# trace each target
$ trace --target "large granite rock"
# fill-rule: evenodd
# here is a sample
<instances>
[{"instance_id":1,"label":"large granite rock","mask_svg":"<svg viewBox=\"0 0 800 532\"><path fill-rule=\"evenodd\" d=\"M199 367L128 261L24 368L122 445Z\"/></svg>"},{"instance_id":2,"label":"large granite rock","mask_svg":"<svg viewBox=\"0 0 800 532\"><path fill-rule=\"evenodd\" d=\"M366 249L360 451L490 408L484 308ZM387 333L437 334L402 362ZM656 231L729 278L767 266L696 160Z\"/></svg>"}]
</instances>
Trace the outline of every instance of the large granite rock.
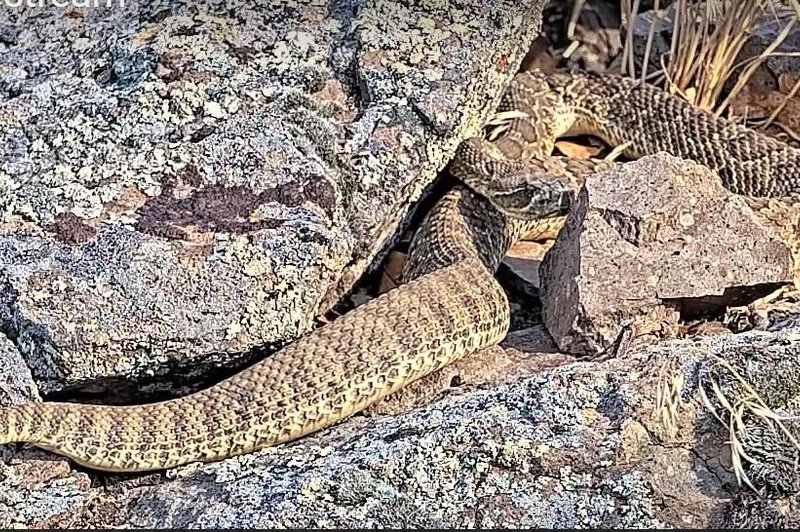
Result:
<instances>
[{"instance_id":1,"label":"large granite rock","mask_svg":"<svg viewBox=\"0 0 800 532\"><path fill-rule=\"evenodd\" d=\"M0 13L0 317L46 393L92 384L95 392L146 379L152 389L170 371L186 375L245 360L255 347L275 345L299 336L356 281L391 242L410 209L465 137L478 133L539 27L541 2L398 3L392 0L315 2L128 0L100 8L54 7L50 3L28 2Z\"/></svg>"},{"instance_id":2,"label":"large granite rock","mask_svg":"<svg viewBox=\"0 0 800 532\"><path fill-rule=\"evenodd\" d=\"M793 520L772 510L790 493L769 491L769 486L789 486L796 475L797 449L791 445L774 446L775 433L761 431L765 418L744 407L733 425L730 412L759 393L765 407L787 420L798 411L781 408L799 397L797 359L800 354L800 328L790 320L783 330L676 340L657 345L636 345L618 358L600 362L574 362L501 384L467 385L443 400L395 417L357 417L296 442L211 464L191 465L159 474L108 477L92 486L83 473L69 472L58 459L44 470L45 454L0 465L0 526L249 527L587 527L604 528L713 527L723 523L776 526ZM758 499L744 481L739 486L728 443L734 436L751 459L738 468L767 499ZM798 436L796 422L789 428Z\"/></svg>"}]
</instances>

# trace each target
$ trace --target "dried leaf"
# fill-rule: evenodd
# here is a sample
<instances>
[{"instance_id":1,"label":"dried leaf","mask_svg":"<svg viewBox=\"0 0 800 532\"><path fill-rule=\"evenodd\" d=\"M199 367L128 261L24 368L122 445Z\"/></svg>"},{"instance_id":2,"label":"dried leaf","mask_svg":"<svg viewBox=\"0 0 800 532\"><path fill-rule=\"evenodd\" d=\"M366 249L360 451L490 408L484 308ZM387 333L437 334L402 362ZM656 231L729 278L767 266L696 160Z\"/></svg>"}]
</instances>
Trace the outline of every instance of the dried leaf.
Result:
<instances>
[{"instance_id":1,"label":"dried leaf","mask_svg":"<svg viewBox=\"0 0 800 532\"><path fill-rule=\"evenodd\" d=\"M547 40L543 36L539 36L533 42L521 64L521 71L530 71L539 70L545 72L552 72L558 67L558 60L549 52Z\"/></svg>"},{"instance_id":2,"label":"dried leaf","mask_svg":"<svg viewBox=\"0 0 800 532\"><path fill-rule=\"evenodd\" d=\"M786 95L790 94L794 87L800 80L800 76L790 72L782 72L778 77L778 89L781 93Z\"/></svg>"},{"instance_id":3,"label":"dried leaf","mask_svg":"<svg viewBox=\"0 0 800 532\"><path fill-rule=\"evenodd\" d=\"M584 159L588 159L598 155L602 149L597 146L591 146L570 141L560 140L555 143L556 148L564 155L573 158Z\"/></svg>"},{"instance_id":4,"label":"dried leaf","mask_svg":"<svg viewBox=\"0 0 800 532\"><path fill-rule=\"evenodd\" d=\"M741 88L731 99L729 105L729 116L750 119L762 119L768 117L774 108L774 104L771 103L769 99L770 90L757 83L751 82Z\"/></svg>"},{"instance_id":5,"label":"dried leaf","mask_svg":"<svg viewBox=\"0 0 800 532\"><path fill-rule=\"evenodd\" d=\"M407 259L407 255L397 251L392 251L384 262L383 268L377 293L382 294L397 287L405 263Z\"/></svg>"}]
</instances>

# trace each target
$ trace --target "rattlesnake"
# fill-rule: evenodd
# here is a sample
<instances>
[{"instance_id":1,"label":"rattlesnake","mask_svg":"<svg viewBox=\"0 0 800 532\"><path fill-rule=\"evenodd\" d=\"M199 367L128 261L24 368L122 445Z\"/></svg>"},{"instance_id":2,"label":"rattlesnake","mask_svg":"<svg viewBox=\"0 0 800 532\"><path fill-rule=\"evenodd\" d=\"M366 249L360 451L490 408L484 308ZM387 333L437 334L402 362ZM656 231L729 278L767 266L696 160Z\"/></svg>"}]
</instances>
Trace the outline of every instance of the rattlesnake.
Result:
<instances>
[{"instance_id":1,"label":"rattlesnake","mask_svg":"<svg viewBox=\"0 0 800 532\"><path fill-rule=\"evenodd\" d=\"M449 170L461 181L434 206L413 238L401 285L303 337L268 358L206 390L174 400L139 406L109 406L60 403L28 403L0 409L0 443L27 442L63 454L86 466L102 470L133 471L168 468L194 461L218 460L303 436L351 415L383 397L465 355L501 341L509 327L509 304L493 273L511 243L566 213L582 178L606 164L547 157L558 134L593 133L614 144L628 143L627 155L635 157L661 150L705 164L718 172L726 186L735 192L757 196L788 196L797 190L800 177L800 152L776 140L704 113L653 87L610 75L521 73L516 76L505 95L500 109L520 111L497 141L471 139L461 145Z\"/></svg>"}]
</instances>

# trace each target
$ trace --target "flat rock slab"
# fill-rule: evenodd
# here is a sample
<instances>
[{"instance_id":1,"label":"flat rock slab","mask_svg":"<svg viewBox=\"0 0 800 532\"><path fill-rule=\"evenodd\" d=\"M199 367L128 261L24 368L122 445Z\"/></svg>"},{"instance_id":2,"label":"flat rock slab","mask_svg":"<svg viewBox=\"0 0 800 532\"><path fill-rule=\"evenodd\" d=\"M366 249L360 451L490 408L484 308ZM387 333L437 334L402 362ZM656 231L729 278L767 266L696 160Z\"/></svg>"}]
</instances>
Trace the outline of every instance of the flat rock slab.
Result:
<instances>
[{"instance_id":1,"label":"flat rock slab","mask_svg":"<svg viewBox=\"0 0 800 532\"><path fill-rule=\"evenodd\" d=\"M352 286L389 244L414 203L464 138L478 133L540 25L540 2L399 3L389 0L366 1L228 2L130 0L99 8L10 7L0 12L0 316L45 393L93 384L95 392L120 383L152 382L173 371L183 374L242 361L255 347L279 344L310 330L318 313L323 312Z\"/></svg>"},{"instance_id":2,"label":"flat rock slab","mask_svg":"<svg viewBox=\"0 0 800 532\"><path fill-rule=\"evenodd\" d=\"M607 347L616 337L624 324L633 323L639 332L676 326L681 315L702 313L726 305L744 305L792 279L793 264L790 249L769 229L760 223L742 198L726 190L715 173L703 166L664 154L657 154L618 166L588 179L554 244L540 266L543 321L561 350L575 354L594 354Z\"/></svg>"},{"instance_id":3,"label":"flat rock slab","mask_svg":"<svg viewBox=\"0 0 800 532\"><path fill-rule=\"evenodd\" d=\"M781 331L693 338L654 345L636 345L623 356L600 363L574 362L502 385L468 390L399 416L368 419L361 416L292 443L212 464L198 464L144 476L111 475L87 488L82 474L62 472L61 478L34 478L31 459L0 465L0 524L108 527L394 527L694 528L715 527L727 516L753 506L729 507L732 493L748 494L749 487L738 485L730 464L726 413L715 401L719 422L698 395L698 382L712 396L709 376L725 391L737 380L720 372L716 359L727 359L773 408L776 397L769 389L783 389L787 397L798 397L797 358L800 354L800 329L793 325ZM781 517L751 513L745 520L774 525ZM666 408L659 392L667 383L674 387ZM745 431L757 428L745 415ZM24 505L18 502L25 494L33 494Z\"/></svg>"}]
</instances>

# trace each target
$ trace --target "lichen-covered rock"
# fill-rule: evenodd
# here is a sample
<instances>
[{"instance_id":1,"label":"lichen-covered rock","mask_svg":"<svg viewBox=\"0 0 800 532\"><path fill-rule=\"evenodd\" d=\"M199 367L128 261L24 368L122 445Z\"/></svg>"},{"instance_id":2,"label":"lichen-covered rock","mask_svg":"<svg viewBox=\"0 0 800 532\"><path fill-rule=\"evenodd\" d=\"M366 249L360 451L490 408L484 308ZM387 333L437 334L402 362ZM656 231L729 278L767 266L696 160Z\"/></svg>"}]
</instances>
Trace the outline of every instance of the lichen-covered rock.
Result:
<instances>
[{"instance_id":1,"label":"lichen-covered rock","mask_svg":"<svg viewBox=\"0 0 800 532\"><path fill-rule=\"evenodd\" d=\"M543 320L560 349L573 354L594 354L608 346L617 335L623 323L631 322L642 332L676 327L680 316L697 316L732 305L746 304L792 280L793 263L790 250L771 230L758 220L744 199L726 190L715 173L706 167L662 153L617 166L587 179L562 229L540 266Z\"/></svg>"},{"instance_id":2,"label":"lichen-covered rock","mask_svg":"<svg viewBox=\"0 0 800 532\"><path fill-rule=\"evenodd\" d=\"M27 401L39 399L38 390L34 381L32 375L21 354L12 341L0 333L0 404L5 405L19 404Z\"/></svg>"},{"instance_id":3,"label":"lichen-covered rock","mask_svg":"<svg viewBox=\"0 0 800 532\"><path fill-rule=\"evenodd\" d=\"M0 313L45 393L90 384L95 392L111 385L122 399L122 384L150 381L175 370L184 374L244 360L255 347L291 340L314 326L313 318L346 292L392 241L412 205L452 155L459 141L478 132L539 27L540 2L403 3L390 0L318 2L131 0L87 9L30 2L0 11L0 298Z\"/></svg>"},{"instance_id":4,"label":"lichen-covered rock","mask_svg":"<svg viewBox=\"0 0 800 532\"><path fill-rule=\"evenodd\" d=\"M599 362L574 362L501 384L464 388L456 395L398 416L371 418L359 416L293 443L210 464L196 464L158 474L134 477L114 476L75 499L70 516L47 520L48 526L205 527L520 527L711 528L727 519L742 524L780 521L774 512L778 499L759 510L736 505L753 490L737 480L728 442L747 433L759 419L751 415L741 416L742 426L734 425L715 388L735 406L754 397L741 391L743 381L761 394L767 412L797 392L800 328L790 323L789 328L637 345L617 358ZM65 471L62 478L38 483L40 497L27 505L0 502L0 525L37 524L31 507L43 509L64 501L57 489L71 478ZM742 466L757 490L764 489L752 466L783 473L792 472L791 447L769 455L752 452L769 446L770 436L746 449L759 463ZM23 478L0 474L0 491L7 498L27 487Z\"/></svg>"},{"instance_id":5,"label":"lichen-covered rock","mask_svg":"<svg viewBox=\"0 0 800 532\"><path fill-rule=\"evenodd\" d=\"M91 480L86 473L72 470L69 462L62 458L56 458L42 451L31 450L14 455L8 460L8 453L3 453L4 464L0 466L1 484L3 488L0 492L0 520L5 528L53 528L68 527L76 515L85 512L95 494L91 488Z\"/></svg>"}]
</instances>

